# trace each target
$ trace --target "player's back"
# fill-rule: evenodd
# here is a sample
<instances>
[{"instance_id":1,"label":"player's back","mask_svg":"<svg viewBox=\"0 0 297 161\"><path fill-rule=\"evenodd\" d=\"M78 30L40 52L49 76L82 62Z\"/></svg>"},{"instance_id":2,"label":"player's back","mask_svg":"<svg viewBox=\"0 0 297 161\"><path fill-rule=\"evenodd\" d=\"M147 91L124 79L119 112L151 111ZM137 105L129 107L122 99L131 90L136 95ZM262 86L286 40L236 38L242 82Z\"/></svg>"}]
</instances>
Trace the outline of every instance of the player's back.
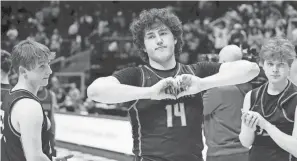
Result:
<instances>
[{"instance_id":1,"label":"player's back","mask_svg":"<svg viewBox=\"0 0 297 161\"><path fill-rule=\"evenodd\" d=\"M203 150L203 146L201 133L202 109L202 100L200 92L199 94L189 96L175 100L163 100L159 101L153 100L139 100L133 104L129 110L129 113L132 125L134 142L134 146L133 150L136 156L146 156L156 161L163 160L178 161L182 160L193 161L200 160L202 157L201 151ZM162 71L157 71L146 66L142 66L141 69L143 77L142 87L149 87L155 84L160 80L163 79L162 75ZM195 74L189 67L181 64L179 64L173 73L166 76L175 76L183 74Z\"/></svg>"},{"instance_id":2,"label":"player's back","mask_svg":"<svg viewBox=\"0 0 297 161\"><path fill-rule=\"evenodd\" d=\"M240 132L241 124L241 112L245 95L249 90L253 90L250 84L241 84L239 85L224 86L210 89L205 92L203 96L204 112L204 130L206 141L208 147L207 154L209 156L217 156L234 154L247 152L249 150L242 146L239 140L238 136Z\"/></svg>"},{"instance_id":3,"label":"player's back","mask_svg":"<svg viewBox=\"0 0 297 161\"><path fill-rule=\"evenodd\" d=\"M26 160L20 137L21 135L13 126L11 122L11 111L14 104L21 99L26 98L32 99L37 101L38 102L39 102L38 98L28 91L24 90L15 90L17 91L8 92L8 94L6 95L2 105L2 109L4 114L4 128L2 132L3 136L1 139L1 161L26 161ZM44 154L48 156L49 159L51 159L50 152L51 154L51 150L49 146L49 131L47 130L49 125L48 124L44 111L43 109L43 113L42 136L42 149ZM24 105L24 108L26 108L25 106L29 106L28 105Z\"/></svg>"}]
</instances>

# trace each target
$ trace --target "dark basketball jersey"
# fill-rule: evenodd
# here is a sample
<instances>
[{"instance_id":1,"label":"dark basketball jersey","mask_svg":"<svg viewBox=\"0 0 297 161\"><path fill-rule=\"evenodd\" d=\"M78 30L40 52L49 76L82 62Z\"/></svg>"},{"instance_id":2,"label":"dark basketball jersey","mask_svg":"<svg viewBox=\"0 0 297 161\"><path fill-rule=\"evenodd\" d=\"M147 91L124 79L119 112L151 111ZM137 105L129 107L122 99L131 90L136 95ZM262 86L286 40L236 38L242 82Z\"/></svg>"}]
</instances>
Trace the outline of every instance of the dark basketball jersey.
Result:
<instances>
[{"instance_id":1,"label":"dark basketball jersey","mask_svg":"<svg viewBox=\"0 0 297 161\"><path fill-rule=\"evenodd\" d=\"M37 96L39 99L41 103L43 108L46 115L50 120L51 124L50 131L51 131L50 142L51 148L53 153L51 154L54 156L56 156L55 145L55 122L53 114L52 116L53 111L53 107L52 97L53 97L49 90L45 88L42 88L42 90L38 91Z\"/></svg>"},{"instance_id":2,"label":"dark basketball jersey","mask_svg":"<svg viewBox=\"0 0 297 161\"><path fill-rule=\"evenodd\" d=\"M45 112L45 113L50 120L52 117L52 96L49 90L45 88L41 89L43 90L38 91L37 96L39 99Z\"/></svg>"},{"instance_id":3,"label":"dark basketball jersey","mask_svg":"<svg viewBox=\"0 0 297 161\"><path fill-rule=\"evenodd\" d=\"M15 90L17 91L9 92L5 97L5 99L2 105L2 108L4 112L4 123L3 136L1 139L2 148L1 149L1 161L26 161L23 148L22 149L22 144L20 138L21 134L14 129L11 122L11 110L14 104L21 99L26 98L33 99L37 101L38 102L40 102L38 98L28 91L24 90ZM46 116L44 110L42 109L43 113L43 117L42 132L41 136L42 140L42 149L44 154L51 160L51 156L50 139L50 132L47 130L49 125L48 125Z\"/></svg>"},{"instance_id":4,"label":"dark basketball jersey","mask_svg":"<svg viewBox=\"0 0 297 161\"><path fill-rule=\"evenodd\" d=\"M131 105L129 111L132 127L134 143L133 151L136 156L140 156L144 158L144 160L163 161L197 161L201 160L203 147L202 132L201 126L203 117L202 118L203 107L201 94L199 92L198 94L184 97L177 100L145 100L147 99L138 100ZM142 66L140 68L142 75L142 87L151 87L163 78L148 66ZM190 74L195 75L195 73L191 67L187 65L178 64L174 77L183 74Z\"/></svg>"},{"instance_id":5,"label":"dark basketball jersey","mask_svg":"<svg viewBox=\"0 0 297 161\"><path fill-rule=\"evenodd\" d=\"M272 124L276 126L279 130L291 136L293 131L295 113L297 102L297 88L293 83L289 82L286 88L280 94L276 95L269 95L267 92L268 82L256 89L252 90L251 97L251 110L257 112ZM287 152L278 146L268 134L265 130L262 130L258 127L255 133L255 139L252 147L250 151L250 161L261 161L265 160L274 161L292 161L297 158L295 158Z\"/></svg>"},{"instance_id":6,"label":"dark basketball jersey","mask_svg":"<svg viewBox=\"0 0 297 161\"><path fill-rule=\"evenodd\" d=\"M1 82L1 100L0 101L2 102L4 98L4 97L9 91L11 87L11 85L9 84L2 84Z\"/></svg>"}]
</instances>

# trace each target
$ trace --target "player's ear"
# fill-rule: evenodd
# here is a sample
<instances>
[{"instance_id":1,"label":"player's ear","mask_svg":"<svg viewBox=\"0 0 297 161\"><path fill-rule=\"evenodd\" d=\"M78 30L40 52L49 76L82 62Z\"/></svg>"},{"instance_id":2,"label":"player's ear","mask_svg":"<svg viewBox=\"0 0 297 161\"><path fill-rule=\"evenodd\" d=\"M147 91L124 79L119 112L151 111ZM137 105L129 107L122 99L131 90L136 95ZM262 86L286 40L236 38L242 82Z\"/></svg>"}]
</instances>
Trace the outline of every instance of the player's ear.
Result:
<instances>
[{"instance_id":1,"label":"player's ear","mask_svg":"<svg viewBox=\"0 0 297 161\"><path fill-rule=\"evenodd\" d=\"M174 37L174 43L176 46L177 41L176 37L175 39Z\"/></svg>"},{"instance_id":2,"label":"player's ear","mask_svg":"<svg viewBox=\"0 0 297 161\"><path fill-rule=\"evenodd\" d=\"M28 71L25 67L21 66L19 68L19 75L24 75L26 79L27 75L27 71Z\"/></svg>"}]
</instances>

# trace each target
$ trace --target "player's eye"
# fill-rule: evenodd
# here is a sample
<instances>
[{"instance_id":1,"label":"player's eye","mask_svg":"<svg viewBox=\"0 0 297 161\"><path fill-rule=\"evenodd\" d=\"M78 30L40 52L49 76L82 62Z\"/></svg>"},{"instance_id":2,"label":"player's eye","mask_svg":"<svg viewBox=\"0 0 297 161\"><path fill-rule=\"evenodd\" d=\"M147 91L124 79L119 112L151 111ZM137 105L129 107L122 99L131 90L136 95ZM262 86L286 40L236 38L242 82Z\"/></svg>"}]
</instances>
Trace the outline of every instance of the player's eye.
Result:
<instances>
[{"instance_id":1,"label":"player's eye","mask_svg":"<svg viewBox=\"0 0 297 161\"><path fill-rule=\"evenodd\" d=\"M152 35L150 35L146 38L151 39L155 37L156 36Z\"/></svg>"}]
</instances>

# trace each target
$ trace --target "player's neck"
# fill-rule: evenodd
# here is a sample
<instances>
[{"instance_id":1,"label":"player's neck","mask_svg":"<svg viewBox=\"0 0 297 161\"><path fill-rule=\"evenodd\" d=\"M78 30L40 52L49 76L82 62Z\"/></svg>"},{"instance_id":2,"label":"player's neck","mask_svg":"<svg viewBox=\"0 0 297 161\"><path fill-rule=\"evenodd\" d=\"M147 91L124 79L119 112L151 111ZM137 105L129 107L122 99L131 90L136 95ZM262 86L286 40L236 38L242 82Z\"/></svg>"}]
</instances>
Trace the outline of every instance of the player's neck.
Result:
<instances>
[{"instance_id":1,"label":"player's neck","mask_svg":"<svg viewBox=\"0 0 297 161\"><path fill-rule=\"evenodd\" d=\"M9 81L8 74L1 72L1 83L4 84L9 84Z\"/></svg>"},{"instance_id":2,"label":"player's neck","mask_svg":"<svg viewBox=\"0 0 297 161\"><path fill-rule=\"evenodd\" d=\"M177 63L174 57L173 58L166 62L162 63L157 62L150 59L149 62L149 64L152 68L160 70L168 70L173 69L176 65Z\"/></svg>"},{"instance_id":3,"label":"player's neck","mask_svg":"<svg viewBox=\"0 0 297 161\"><path fill-rule=\"evenodd\" d=\"M19 78L18 82L12 90L12 91L19 90L21 89L26 90L30 92L36 96L37 96L38 89L41 87L35 85L34 83L28 81L28 80L21 78Z\"/></svg>"},{"instance_id":4,"label":"player's neck","mask_svg":"<svg viewBox=\"0 0 297 161\"><path fill-rule=\"evenodd\" d=\"M269 83L268 86L267 92L272 95L275 95L280 93L285 89L288 84L288 79L285 79L285 80L275 83Z\"/></svg>"}]
</instances>

